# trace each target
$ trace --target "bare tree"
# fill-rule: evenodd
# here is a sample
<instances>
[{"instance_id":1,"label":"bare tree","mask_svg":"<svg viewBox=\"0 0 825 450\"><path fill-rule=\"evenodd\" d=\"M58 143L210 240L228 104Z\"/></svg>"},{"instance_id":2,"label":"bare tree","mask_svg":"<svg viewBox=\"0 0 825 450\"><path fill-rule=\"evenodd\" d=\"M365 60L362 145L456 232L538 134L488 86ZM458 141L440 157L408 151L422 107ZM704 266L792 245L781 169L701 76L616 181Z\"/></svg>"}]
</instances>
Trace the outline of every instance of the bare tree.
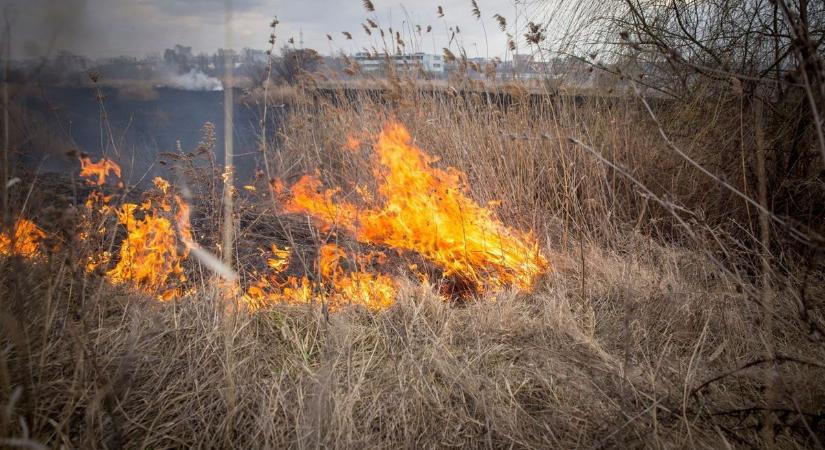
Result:
<instances>
[{"instance_id":1,"label":"bare tree","mask_svg":"<svg viewBox=\"0 0 825 450\"><path fill-rule=\"evenodd\" d=\"M281 58L278 64L273 67L278 75L286 82L290 84L294 84L299 79L302 74L312 73L316 71L321 63L322 59L319 53L312 49L296 49L288 47L283 47L281 54Z\"/></svg>"}]
</instances>

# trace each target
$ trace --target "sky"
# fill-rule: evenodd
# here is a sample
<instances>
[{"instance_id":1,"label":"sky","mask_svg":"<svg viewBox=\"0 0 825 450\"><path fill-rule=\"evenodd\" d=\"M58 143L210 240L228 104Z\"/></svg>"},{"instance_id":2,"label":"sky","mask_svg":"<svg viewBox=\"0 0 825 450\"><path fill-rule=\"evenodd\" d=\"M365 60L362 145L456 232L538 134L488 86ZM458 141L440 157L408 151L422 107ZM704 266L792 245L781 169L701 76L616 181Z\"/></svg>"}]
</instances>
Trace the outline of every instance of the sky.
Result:
<instances>
[{"instance_id":1,"label":"sky","mask_svg":"<svg viewBox=\"0 0 825 450\"><path fill-rule=\"evenodd\" d=\"M433 26L433 32L421 38L415 50L440 54L449 41L449 28L457 26L461 31L451 46L462 43L469 56L502 56L506 48L506 37L493 18L494 13L508 18L510 28L514 26L518 15L521 28L535 13L535 0L525 5L525 0L477 0L484 25L472 15L471 0L373 0L376 11L368 14L360 0L232 0L232 43L227 45L225 30L226 0L0 0L11 25L13 58L48 56L58 50L66 50L89 57L140 56L162 53L163 49L179 44L193 47L193 51L211 53L220 47L267 49L271 19L277 15L280 22L276 31L278 47L284 45L291 36L299 46L301 29L305 48L313 48L324 54L343 52L349 54L374 45L380 50L382 46L375 35L370 39L360 26L370 17L386 28L391 26L395 30L409 30L410 25ZM353 40L347 40L342 31L352 32ZM437 14L438 5L445 11L442 19ZM333 41L328 41L326 34L333 36Z\"/></svg>"}]
</instances>

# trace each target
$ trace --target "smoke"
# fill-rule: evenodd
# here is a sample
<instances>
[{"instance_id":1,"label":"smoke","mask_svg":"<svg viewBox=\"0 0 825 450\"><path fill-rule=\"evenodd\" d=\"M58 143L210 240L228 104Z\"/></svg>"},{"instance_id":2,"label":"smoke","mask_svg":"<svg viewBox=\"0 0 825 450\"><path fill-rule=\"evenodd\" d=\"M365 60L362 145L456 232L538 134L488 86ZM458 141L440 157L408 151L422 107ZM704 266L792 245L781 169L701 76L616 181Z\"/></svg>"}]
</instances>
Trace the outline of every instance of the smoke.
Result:
<instances>
[{"instance_id":1,"label":"smoke","mask_svg":"<svg viewBox=\"0 0 825 450\"><path fill-rule=\"evenodd\" d=\"M167 82L168 86L180 89L194 91L222 91L223 87L221 81L214 77L209 76L202 72L192 69L188 73L182 74L172 75L168 77Z\"/></svg>"},{"instance_id":2,"label":"smoke","mask_svg":"<svg viewBox=\"0 0 825 450\"><path fill-rule=\"evenodd\" d=\"M95 39L107 41L94 33L95 23L90 14L89 0L29 0L25 2L7 2L0 0L2 7L0 14L4 20L8 18L12 29L13 43L18 56L40 58L47 57L59 50L77 50L86 46Z\"/></svg>"}]
</instances>

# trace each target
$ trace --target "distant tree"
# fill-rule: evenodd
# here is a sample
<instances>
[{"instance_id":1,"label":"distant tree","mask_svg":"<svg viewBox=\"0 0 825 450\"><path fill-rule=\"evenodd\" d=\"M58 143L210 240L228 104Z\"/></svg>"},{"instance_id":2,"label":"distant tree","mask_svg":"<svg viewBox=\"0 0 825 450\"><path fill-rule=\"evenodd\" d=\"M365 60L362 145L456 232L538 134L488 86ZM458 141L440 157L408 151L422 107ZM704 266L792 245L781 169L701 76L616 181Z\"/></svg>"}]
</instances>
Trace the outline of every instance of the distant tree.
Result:
<instances>
[{"instance_id":1,"label":"distant tree","mask_svg":"<svg viewBox=\"0 0 825 450\"><path fill-rule=\"evenodd\" d=\"M59 51L54 58L53 63L56 69L66 73L82 72L86 70L90 64L89 60L82 56L66 51Z\"/></svg>"},{"instance_id":2,"label":"distant tree","mask_svg":"<svg viewBox=\"0 0 825 450\"><path fill-rule=\"evenodd\" d=\"M281 52L281 59L273 68L279 77L283 79L286 83L293 84L303 75L316 72L322 61L320 54L316 51L312 49L296 49L288 47L284 47Z\"/></svg>"},{"instance_id":3,"label":"distant tree","mask_svg":"<svg viewBox=\"0 0 825 450\"><path fill-rule=\"evenodd\" d=\"M208 55L204 53L199 53L194 60L194 64L196 69L204 73L210 73L210 59Z\"/></svg>"},{"instance_id":4,"label":"distant tree","mask_svg":"<svg viewBox=\"0 0 825 450\"><path fill-rule=\"evenodd\" d=\"M152 64L133 57L126 57L123 56L110 59L92 68L93 71L99 73L104 79L111 80L115 79L122 80L143 80L151 78L153 70Z\"/></svg>"},{"instance_id":5,"label":"distant tree","mask_svg":"<svg viewBox=\"0 0 825 450\"><path fill-rule=\"evenodd\" d=\"M165 50L163 58L165 64L174 68L179 72L185 72L191 69L191 67L193 60L192 48L188 46L184 46L177 44L174 48Z\"/></svg>"},{"instance_id":6,"label":"distant tree","mask_svg":"<svg viewBox=\"0 0 825 450\"><path fill-rule=\"evenodd\" d=\"M218 49L217 53L212 56L214 66L217 73L222 74L226 73L227 65L228 64L234 69L235 64L239 62L239 58L238 54L235 50L229 49Z\"/></svg>"}]
</instances>

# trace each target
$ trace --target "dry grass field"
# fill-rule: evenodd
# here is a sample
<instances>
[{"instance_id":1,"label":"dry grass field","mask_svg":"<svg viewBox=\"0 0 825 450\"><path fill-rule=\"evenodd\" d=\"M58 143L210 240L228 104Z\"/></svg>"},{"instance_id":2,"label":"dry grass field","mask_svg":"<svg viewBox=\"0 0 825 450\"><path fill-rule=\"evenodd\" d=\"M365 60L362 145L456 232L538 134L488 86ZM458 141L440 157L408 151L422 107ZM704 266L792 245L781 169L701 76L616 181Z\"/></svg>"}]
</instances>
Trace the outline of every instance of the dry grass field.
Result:
<instances>
[{"instance_id":1,"label":"dry grass field","mask_svg":"<svg viewBox=\"0 0 825 450\"><path fill-rule=\"evenodd\" d=\"M71 247L82 201L66 193L65 211L43 180L31 182L25 214L40 221L53 248L39 257L5 256L3 266L2 432L7 446L80 448L259 447L683 447L746 447L763 445L765 415L772 414L776 446L811 447L822 442L824 391L820 382L825 354L815 330L800 319L800 300L822 299L821 272L812 271L799 281L803 268L776 264L767 293L756 255L737 244L747 219L746 207L672 155L637 101L571 103L554 100L538 107L519 103L518 91L506 109L474 98L424 96L402 89L386 99L319 99L308 92L298 94L269 169L287 184L316 169L327 186L353 186L370 182L371 143L389 119L406 124L417 145L440 158L433 165L461 169L472 197L482 204L497 198L496 215L508 225L533 232L551 266L529 291L507 288L459 300L445 298L436 285L400 275L391 306L374 309L356 303L329 309L321 291L303 305L274 302L252 309L217 283L196 257L183 260L187 290L162 303L87 269ZM237 202L238 265L245 287L260 269L261 249L274 242L312 249L320 232L299 215L278 210L263 175ZM180 160L180 183L201 197L191 199L195 236L219 233L207 211L219 209L220 195L208 198L210 179L194 160ZM766 336L762 304L768 296L773 305L772 333ZM86 242L84 251L100 254L117 239ZM633 170L632 179L597 159L597 154ZM723 154L700 153L704 163L724 165ZM361 152L349 150L347 136L360 136ZM806 311L814 324L822 318L819 304ZM683 142L699 152L703 145L692 135ZM117 230L117 222L103 213L105 225ZM202 245L216 250L208 237Z\"/></svg>"},{"instance_id":2,"label":"dry grass field","mask_svg":"<svg viewBox=\"0 0 825 450\"><path fill-rule=\"evenodd\" d=\"M577 97L548 84L497 81L493 97L482 82L458 75L428 91L410 74L390 73L379 89L351 89L300 72L294 85L270 85L242 96L244 104L287 109L282 125L260 133L259 168L254 179L235 179L214 158L221 149L213 124L205 124L201 145L159 154L165 177L125 186L115 156L68 155L77 175L61 178L23 170L8 173L0 255L0 447L23 448L821 448L825 442L825 313L823 139L818 111L824 66L799 50L811 79L789 81L781 98L765 94L747 78L712 76L684 81L689 95L668 96L644 86L651 81L619 71L611 78L622 94L606 83ZM669 59L704 76L710 69L674 56L664 43L655 44ZM647 44L642 21L632 36L620 35L635 51ZM525 36L540 44L538 27Z\"/></svg>"}]
</instances>

